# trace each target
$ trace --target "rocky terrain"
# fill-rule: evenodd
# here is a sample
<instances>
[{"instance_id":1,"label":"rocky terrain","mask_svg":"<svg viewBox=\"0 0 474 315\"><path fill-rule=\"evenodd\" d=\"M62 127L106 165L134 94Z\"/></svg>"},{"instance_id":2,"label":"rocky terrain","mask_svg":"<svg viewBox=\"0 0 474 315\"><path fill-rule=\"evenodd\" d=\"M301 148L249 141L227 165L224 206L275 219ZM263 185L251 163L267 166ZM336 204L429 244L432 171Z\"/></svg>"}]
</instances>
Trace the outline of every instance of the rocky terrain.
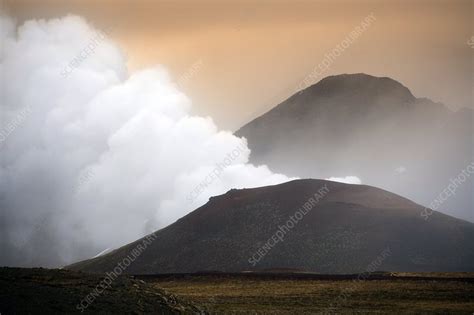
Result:
<instances>
[{"instance_id":1,"label":"rocky terrain","mask_svg":"<svg viewBox=\"0 0 474 315\"><path fill-rule=\"evenodd\" d=\"M35 268L31 269L21 268L0 268L0 314L72 314L76 313L113 314L205 314L202 310L156 286L149 285L143 281L126 276L121 276L114 280L111 286L93 299L90 304L83 301L103 279L103 276L65 270Z\"/></svg>"}]
</instances>

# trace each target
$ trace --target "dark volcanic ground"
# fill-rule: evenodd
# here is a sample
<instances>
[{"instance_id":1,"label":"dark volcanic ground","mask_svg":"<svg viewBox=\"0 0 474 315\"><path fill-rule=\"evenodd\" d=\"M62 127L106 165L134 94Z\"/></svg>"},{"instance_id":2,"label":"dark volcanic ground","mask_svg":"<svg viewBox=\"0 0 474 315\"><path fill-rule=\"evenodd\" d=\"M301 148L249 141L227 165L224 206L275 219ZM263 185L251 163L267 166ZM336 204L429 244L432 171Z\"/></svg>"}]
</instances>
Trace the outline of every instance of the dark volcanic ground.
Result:
<instances>
[{"instance_id":1,"label":"dark volcanic ground","mask_svg":"<svg viewBox=\"0 0 474 315\"><path fill-rule=\"evenodd\" d=\"M102 294L85 310L83 314L267 314L394 314L471 314L474 307L474 273L386 273L382 272L346 275L328 275L271 271L260 273L206 273L184 274L162 274L121 277L114 281L111 288ZM80 313L76 306L101 280L103 276L65 270L0 268L0 314L63 314Z\"/></svg>"},{"instance_id":2,"label":"dark volcanic ground","mask_svg":"<svg viewBox=\"0 0 474 315\"><path fill-rule=\"evenodd\" d=\"M76 307L100 282L103 277L84 273L64 270L36 268L32 269L14 268L0 268L0 314L61 314L82 313ZM83 313L108 314L203 314L199 309L169 293L157 287L131 277L121 276L114 281L111 287L96 298L93 303L88 306Z\"/></svg>"}]
</instances>

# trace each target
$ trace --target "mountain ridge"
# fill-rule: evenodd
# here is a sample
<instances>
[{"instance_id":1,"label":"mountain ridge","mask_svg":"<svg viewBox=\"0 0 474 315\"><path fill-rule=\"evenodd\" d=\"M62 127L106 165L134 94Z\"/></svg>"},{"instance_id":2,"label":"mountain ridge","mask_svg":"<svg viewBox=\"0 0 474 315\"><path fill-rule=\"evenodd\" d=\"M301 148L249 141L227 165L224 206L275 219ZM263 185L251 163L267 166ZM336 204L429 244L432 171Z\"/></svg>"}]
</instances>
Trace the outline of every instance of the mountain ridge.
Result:
<instances>
[{"instance_id":1,"label":"mountain ridge","mask_svg":"<svg viewBox=\"0 0 474 315\"><path fill-rule=\"evenodd\" d=\"M396 271L469 271L473 269L474 255L474 224L435 212L427 223L420 215L424 208L407 199L377 188L363 185L352 185L329 181L305 179L292 181L283 184L249 189L231 190L225 194L211 198L209 202L170 225L154 233L154 242L124 272L133 274L182 273L210 270L228 272L255 271L273 269L291 269L322 273L356 273L362 271L388 247L393 254L384 261L383 270ZM109 272L141 242L143 238L102 256L70 265L64 268L96 273ZM326 185L329 192L284 235L284 239L271 248L254 266L250 259L285 225L289 226L290 217L298 218L296 212L319 190Z\"/></svg>"},{"instance_id":2,"label":"mountain ridge","mask_svg":"<svg viewBox=\"0 0 474 315\"><path fill-rule=\"evenodd\" d=\"M251 151L250 162L256 164L266 164L274 171L297 177L327 178L334 177L357 176L365 183L397 193L427 206L449 184L449 180L474 160L471 148L474 144L473 133L474 110L468 108L453 111L441 103L437 103L425 98L416 98L403 84L386 77L377 77L364 74L345 74L324 78L317 83L293 95L270 110L238 129L234 135L246 138ZM469 191L472 181L457 189L456 197L446 201L442 210L451 215L474 221L474 202Z\"/></svg>"}]
</instances>

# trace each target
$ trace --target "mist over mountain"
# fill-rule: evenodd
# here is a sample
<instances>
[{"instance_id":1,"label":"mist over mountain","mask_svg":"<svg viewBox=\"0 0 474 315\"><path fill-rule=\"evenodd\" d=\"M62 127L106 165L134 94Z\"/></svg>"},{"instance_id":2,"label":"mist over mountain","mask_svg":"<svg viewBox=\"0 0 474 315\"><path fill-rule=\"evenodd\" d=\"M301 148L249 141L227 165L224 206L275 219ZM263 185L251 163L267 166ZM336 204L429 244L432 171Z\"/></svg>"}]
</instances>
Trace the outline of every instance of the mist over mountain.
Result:
<instances>
[{"instance_id":1,"label":"mist over mountain","mask_svg":"<svg viewBox=\"0 0 474 315\"><path fill-rule=\"evenodd\" d=\"M364 184L372 185L389 190L427 206L435 206L439 211L474 222L473 175L474 171L473 144L473 110L468 108L454 112L443 105L424 98L416 98L407 87L392 79L360 74L344 74L326 78L291 97L263 115L250 122L237 131L236 135L245 137L251 150L250 161L254 163L265 163L274 170L292 176L307 178L324 178L349 174L359 177ZM451 193L445 194L449 184Z\"/></svg>"},{"instance_id":2,"label":"mist over mountain","mask_svg":"<svg viewBox=\"0 0 474 315\"><path fill-rule=\"evenodd\" d=\"M474 224L436 212L426 221L419 217L424 207L387 191L364 185L353 185L321 180L297 180L278 185L249 189L231 190L225 194L211 198L208 203L167 227L154 233L147 247L126 269L125 273L140 274L208 271L230 271L290 269L324 273L354 273L363 271L380 257L384 257L374 268L378 270L401 271L474 271ZM108 272L133 254L147 238L143 238L103 256L74 264L65 268L93 272Z\"/></svg>"}]
</instances>

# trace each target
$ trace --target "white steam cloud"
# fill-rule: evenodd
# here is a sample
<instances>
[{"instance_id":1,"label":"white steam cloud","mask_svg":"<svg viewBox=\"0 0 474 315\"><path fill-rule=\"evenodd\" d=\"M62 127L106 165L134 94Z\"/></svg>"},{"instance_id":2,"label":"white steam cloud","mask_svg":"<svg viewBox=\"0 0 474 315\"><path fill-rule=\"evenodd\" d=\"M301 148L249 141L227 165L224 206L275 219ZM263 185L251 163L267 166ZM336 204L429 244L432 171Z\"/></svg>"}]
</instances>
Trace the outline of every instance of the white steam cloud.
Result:
<instances>
[{"instance_id":1,"label":"white steam cloud","mask_svg":"<svg viewBox=\"0 0 474 315\"><path fill-rule=\"evenodd\" d=\"M32 264L57 265L89 257L106 248L120 246L168 224L206 202L211 195L221 194L232 188L252 187L279 183L289 180L286 176L272 173L267 167L248 164L249 151L245 141L217 128L210 118L189 116L191 102L170 80L166 71L161 66L128 76L124 57L120 50L106 38L95 41L99 34L79 17L70 16L62 19L29 21L16 30L12 21L4 17L0 20L2 40L0 72L2 126L0 204L2 211L2 264L28 265ZM216 165L222 165L216 173ZM215 174L209 181L209 174Z\"/></svg>"},{"instance_id":2,"label":"white steam cloud","mask_svg":"<svg viewBox=\"0 0 474 315\"><path fill-rule=\"evenodd\" d=\"M1 44L0 59L1 117L0 140L0 207L1 211L0 232L1 265L32 266L56 266L91 257L107 248L117 247L167 225L205 203L210 196L223 193L232 188L254 187L280 183L290 180L287 176L272 173L266 166L255 166L248 163L249 151L245 140L224 131L218 131L212 119L189 115L191 102L170 79L165 69L157 67L128 75L124 55L103 33L99 33L79 17L69 16L61 19L29 21L17 28L9 17L0 17Z\"/></svg>"}]
</instances>

